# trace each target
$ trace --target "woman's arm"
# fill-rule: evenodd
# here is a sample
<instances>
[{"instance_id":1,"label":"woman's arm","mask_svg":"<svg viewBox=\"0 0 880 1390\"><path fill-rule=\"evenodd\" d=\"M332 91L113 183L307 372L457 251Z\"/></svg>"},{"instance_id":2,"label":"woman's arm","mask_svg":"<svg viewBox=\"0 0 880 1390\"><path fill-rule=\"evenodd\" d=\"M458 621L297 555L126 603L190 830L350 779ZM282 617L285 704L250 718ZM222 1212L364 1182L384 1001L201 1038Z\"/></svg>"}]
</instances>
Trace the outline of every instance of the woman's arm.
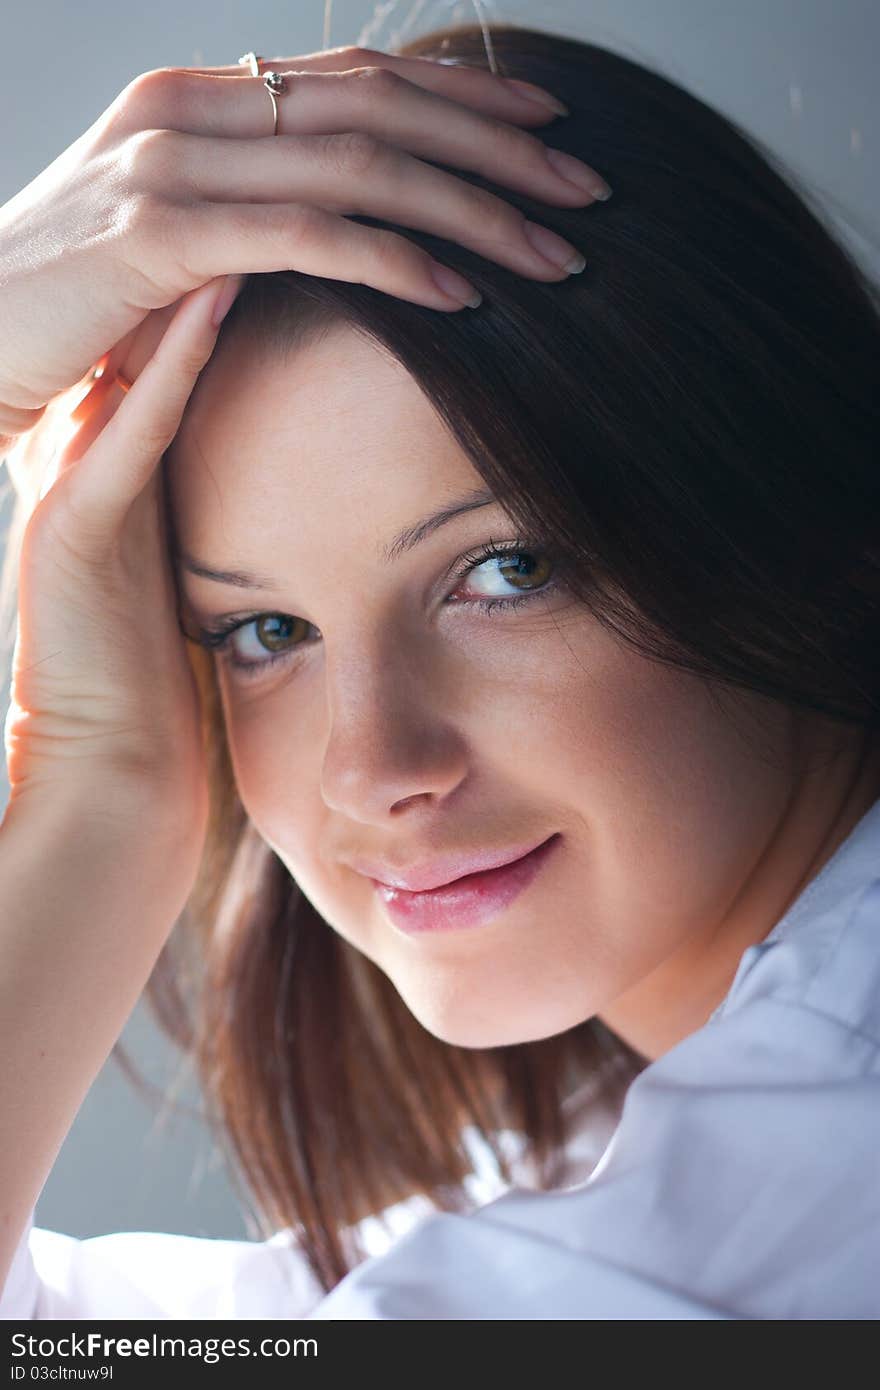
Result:
<instances>
[{"instance_id":1,"label":"woman's arm","mask_svg":"<svg viewBox=\"0 0 880 1390\"><path fill-rule=\"evenodd\" d=\"M56 793L44 801L11 803L0 828L0 1125L0 1279L4 1281L27 1220L84 1097L125 1025L190 889L192 849L180 824L133 786L95 780L77 796Z\"/></svg>"}]
</instances>

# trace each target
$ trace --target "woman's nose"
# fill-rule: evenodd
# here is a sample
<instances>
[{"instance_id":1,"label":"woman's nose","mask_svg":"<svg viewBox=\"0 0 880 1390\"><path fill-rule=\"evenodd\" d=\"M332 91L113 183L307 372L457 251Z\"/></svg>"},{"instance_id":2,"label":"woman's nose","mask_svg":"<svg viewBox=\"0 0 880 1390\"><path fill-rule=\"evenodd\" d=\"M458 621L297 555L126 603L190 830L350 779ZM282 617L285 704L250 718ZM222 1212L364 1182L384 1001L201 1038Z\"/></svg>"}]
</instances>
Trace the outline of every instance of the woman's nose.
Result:
<instances>
[{"instance_id":1,"label":"woman's nose","mask_svg":"<svg viewBox=\"0 0 880 1390\"><path fill-rule=\"evenodd\" d=\"M323 797L327 806L356 821L379 823L408 805L424 798L444 799L466 776L465 742L436 689L429 693L423 681L387 670L370 678L347 676L344 686L336 685L328 702L328 728L320 780Z\"/></svg>"}]
</instances>

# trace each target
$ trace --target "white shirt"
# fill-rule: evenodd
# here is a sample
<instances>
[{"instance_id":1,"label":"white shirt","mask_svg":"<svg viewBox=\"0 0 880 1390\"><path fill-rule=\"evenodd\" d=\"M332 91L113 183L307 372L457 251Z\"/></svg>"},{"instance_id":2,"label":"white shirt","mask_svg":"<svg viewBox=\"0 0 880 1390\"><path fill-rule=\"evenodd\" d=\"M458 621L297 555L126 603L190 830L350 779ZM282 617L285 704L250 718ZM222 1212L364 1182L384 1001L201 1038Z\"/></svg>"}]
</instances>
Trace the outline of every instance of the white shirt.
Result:
<instances>
[{"instance_id":1,"label":"white shirt","mask_svg":"<svg viewBox=\"0 0 880 1390\"><path fill-rule=\"evenodd\" d=\"M708 1022L647 1067L630 1085L619 1122L575 1132L567 1151L588 1176L549 1193L495 1182L484 1172L472 1182L473 1209L463 1214L441 1213L419 1196L362 1226L374 1251L327 1296L316 1284L290 1230L259 1243L132 1231L78 1240L28 1223L0 1301L0 1317L22 1319L113 1317L156 1318L475 1319L875 1319L880 1317L880 804L878 799L762 942L745 950L728 994Z\"/></svg>"}]
</instances>

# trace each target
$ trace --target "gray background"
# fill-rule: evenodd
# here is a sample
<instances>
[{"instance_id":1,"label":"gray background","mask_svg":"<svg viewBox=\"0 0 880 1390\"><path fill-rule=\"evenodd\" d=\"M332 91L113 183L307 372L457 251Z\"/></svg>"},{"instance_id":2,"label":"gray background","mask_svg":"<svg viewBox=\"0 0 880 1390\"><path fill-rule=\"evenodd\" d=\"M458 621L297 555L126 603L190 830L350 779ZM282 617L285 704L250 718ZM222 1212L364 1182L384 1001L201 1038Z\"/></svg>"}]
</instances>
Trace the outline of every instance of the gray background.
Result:
<instances>
[{"instance_id":1,"label":"gray background","mask_svg":"<svg viewBox=\"0 0 880 1390\"><path fill-rule=\"evenodd\" d=\"M292 56L351 42L386 50L396 41L445 23L484 17L528 24L593 41L659 69L729 115L767 144L809 188L859 259L875 272L880 268L877 65L880 42L880 6L873 0L563 0L559 3L424 3L420 0L373 5L356 0L335 0L329 17L321 0L295 6L272 0L151 0L149 6L116 0L33 0L21 5L2 0L0 34L6 59L0 94L0 204L22 188L90 125L134 75L154 67L227 64L249 49L271 57ZM37 1204L36 1224L83 1237L117 1230L152 1230L240 1238L249 1233L217 1152L199 1119L200 1097L186 1074L179 1094L184 1113L168 1112L164 1119L135 1092L111 1058L82 1106ZM139 1004L124 1030L123 1041L139 1068L162 1087L180 1067ZM9 798L4 768L0 767L2 804ZM601 150L584 152L602 170ZM4 672L3 713L8 705L8 677Z\"/></svg>"}]
</instances>

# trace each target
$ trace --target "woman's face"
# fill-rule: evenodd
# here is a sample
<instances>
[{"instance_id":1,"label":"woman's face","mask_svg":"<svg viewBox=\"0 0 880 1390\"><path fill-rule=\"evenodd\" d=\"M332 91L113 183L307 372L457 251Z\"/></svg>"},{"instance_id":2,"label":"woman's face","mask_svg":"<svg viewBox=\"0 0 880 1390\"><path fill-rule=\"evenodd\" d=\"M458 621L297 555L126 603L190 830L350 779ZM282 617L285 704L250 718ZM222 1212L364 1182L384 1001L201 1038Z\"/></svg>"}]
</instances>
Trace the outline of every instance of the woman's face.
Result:
<instances>
[{"instance_id":1,"label":"woman's face","mask_svg":"<svg viewBox=\"0 0 880 1390\"><path fill-rule=\"evenodd\" d=\"M745 946L762 938L871 802L853 800L854 749L814 780L801 775L791 716L758 696L715 699L705 682L641 658L553 583L552 566L532 552L486 561L459 578L462 558L482 545L517 541L516 531L497 502L464 512L389 559L383 554L400 532L485 484L401 364L349 328L341 327L282 362L241 352L223 341L203 374L166 463L179 550L210 569L256 573L261 587L243 588L178 570L188 630L232 616L250 618L216 660L229 744L241 799L253 822L325 920L388 975L412 1012L437 1038L481 1048L544 1038L597 1015L651 1058L705 1022L726 993ZM536 874L507 901L483 897L483 922L466 892L464 919L439 909L430 920L446 929L412 931L353 860L363 856L402 871L459 853L519 851L556 837ZM479 600L535 594L516 608L480 609ZM250 673L231 661L264 661L281 658Z\"/></svg>"}]
</instances>

